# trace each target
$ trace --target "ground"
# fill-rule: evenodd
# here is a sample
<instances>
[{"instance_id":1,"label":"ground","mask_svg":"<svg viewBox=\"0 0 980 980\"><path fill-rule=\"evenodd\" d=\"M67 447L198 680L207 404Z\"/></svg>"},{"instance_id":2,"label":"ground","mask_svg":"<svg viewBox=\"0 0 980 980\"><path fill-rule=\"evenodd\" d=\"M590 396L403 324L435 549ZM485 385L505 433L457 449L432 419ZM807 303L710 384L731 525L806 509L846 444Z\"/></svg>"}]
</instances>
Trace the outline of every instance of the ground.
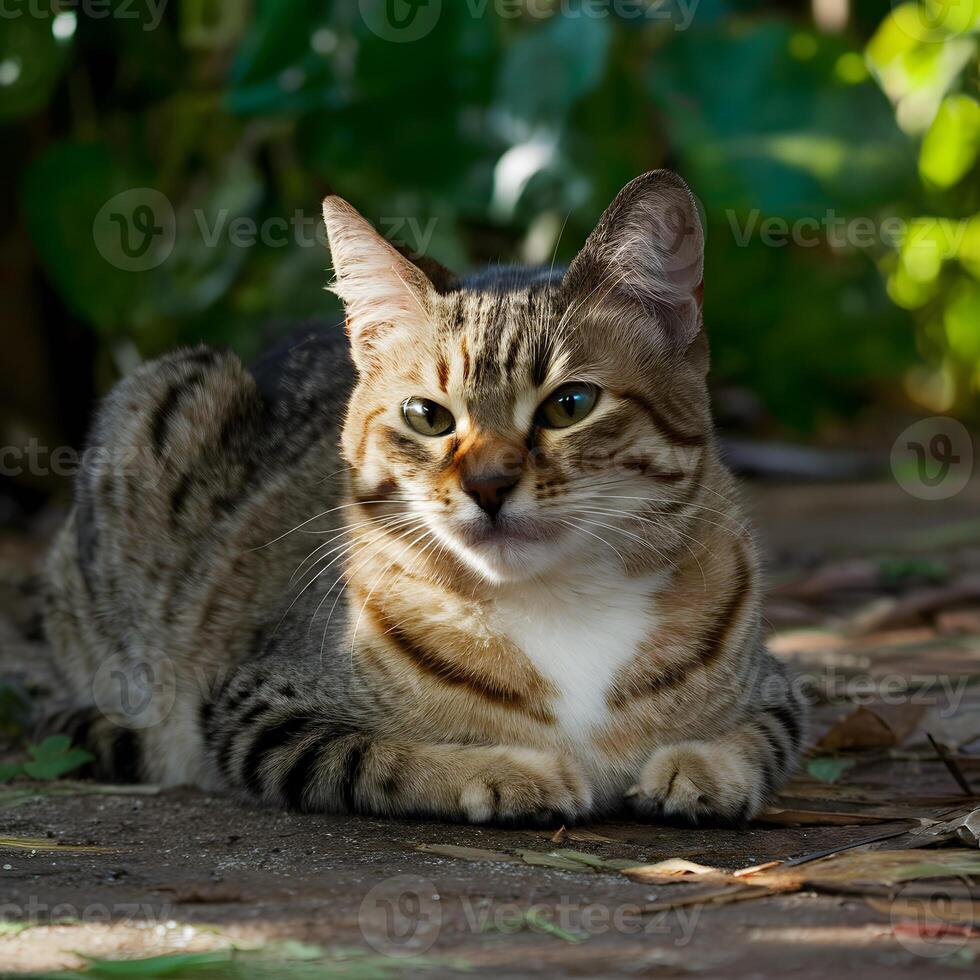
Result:
<instances>
[{"instance_id":1,"label":"ground","mask_svg":"<svg viewBox=\"0 0 980 980\"><path fill-rule=\"evenodd\" d=\"M541 975L799 977L860 973L864 978L975 974L980 958L980 855L969 815L980 797L980 483L943 502L919 500L892 483L856 485L750 486L745 493L767 557L771 646L812 678L817 699L816 747L773 809L744 829L690 830L620 823L541 831L278 813L195 791L17 780L0 787L0 970L15 975L84 968L95 976L374 977L471 973L508 977ZM12 689L43 698L50 676L41 643L30 639L29 609L10 584L0 602L0 674ZM37 541L7 536L0 550L7 581L36 561ZM167 959L120 969L87 961L160 956Z\"/></svg>"}]
</instances>

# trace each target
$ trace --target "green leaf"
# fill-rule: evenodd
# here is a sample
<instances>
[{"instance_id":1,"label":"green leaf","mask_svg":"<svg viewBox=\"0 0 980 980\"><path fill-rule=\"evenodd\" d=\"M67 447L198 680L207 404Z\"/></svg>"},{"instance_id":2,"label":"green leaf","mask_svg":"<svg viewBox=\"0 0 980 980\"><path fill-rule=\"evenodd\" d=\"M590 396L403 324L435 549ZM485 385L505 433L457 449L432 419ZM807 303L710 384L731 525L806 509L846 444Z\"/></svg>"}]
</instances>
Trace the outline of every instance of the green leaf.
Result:
<instances>
[{"instance_id":1,"label":"green leaf","mask_svg":"<svg viewBox=\"0 0 980 980\"><path fill-rule=\"evenodd\" d=\"M15 763L0 763L0 784L9 782L22 772L22 765Z\"/></svg>"},{"instance_id":2,"label":"green leaf","mask_svg":"<svg viewBox=\"0 0 980 980\"><path fill-rule=\"evenodd\" d=\"M924 180L943 190L957 184L973 168L980 150L980 103L964 93L947 97L942 103L922 143L919 161L919 171Z\"/></svg>"},{"instance_id":3,"label":"green leaf","mask_svg":"<svg viewBox=\"0 0 980 980\"><path fill-rule=\"evenodd\" d=\"M589 936L567 931L549 919L541 911L531 908L524 913L524 920L529 927L556 937L572 944L579 944L588 940Z\"/></svg>"},{"instance_id":4,"label":"green leaf","mask_svg":"<svg viewBox=\"0 0 980 980\"><path fill-rule=\"evenodd\" d=\"M83 748L72 747L70 737L62 734L49 736L39 745L28 747L33 759L23 765L23 771L32 778L40 780L53 780L94 760L93 756Z\"/></svg>"},{"instance_id":5,"label":"green leaf","mask_svg":"<svg viewBox=\"0 0 980 980\"><path fill-rule=\"evenodd\" d=\"M812 758L808 763L807 770L810 775L821 782L832 783L838 780L844 773L855 765L857 760L852 758L837 756Z\"/></svg>"},{"instance_id":6,"label":"green leaf","mask_svg":"<svg viewBox=\"0 0 980 980\"><path fill-rule=\"evenodd\" d=\"M169 954L142 959L120 960L109 960L86 957L88 965L85 971L86 976L113 978L150 978L174 976L182 974L190 975L189 971L193 971L221 964L231 964L234 951L228 950L221 951Z\"/></svg>"},{"instance_id":7,"label":"green leaf","mask_svg":"<svg viewBox=\"0 0 980 980\"><path fill-rule=\"evenodd\" d=\"M34 758L40 760L62 755L68 750L71 745L71 739L68 735L62 734L55 734L48 737L38 745L29 746L29 751Z\"/></svg>"},{"instance_id":8,"label":"green leaf","mask_svg":"<svg viewBox=\"0 0 980 980\"><path fill-rule=\"evenodd\" d=\"M520 851L521 858L529 865L563 870L582 871L582 865L580 861L570 859L554 852L540 852L531 850Z\"/></svg>"},{"instance_id":9,"label":"green leaf","mask_svg":"<svg viewBox=\"0 0 980 980\"><path fill-rule=\"evenodd\" d=\"M546 23L527 32L508 47L498 80L498 98L509 112L530 120L545 120L553 126L560 122L572 105L598 85L605 71L611 37L610 19L589 17L581 13L550 17Z\"/></svg>"},{"instance_id":10,"label":"green leaf","mask_svg":"<svg viewBox=\"0 0 980 980\"><path fill-rule=\"evenodd\" d=\"M14 1L4 14L0 40L0 68L5 76L0 81L0 120L9 120L28 115L40 109L48 102L65 66L69 46L58 42L51 30L51 14L32 14L28 3Z\"/></svg>"},{"instance_id":11,"label":"green leaf","mask_svg":"<svg viewBox=\"0 0 980 980\"><path fill-rule=\"evenodd\" d=\"M128 271L115 265L105 257L94 234L96 219L104 207L118 195L139 185L139 179L130 175L114 161L106 145L68 141L54 144L36 158L27 173L22 188L22 204L28 229L45 270L69 309L105 332L118 331L126 321L149 273Z\"/></svg>"},{"instance_id":12,"label":"green leaf","mask_svg":"<svg viewBox=\"0 0 980 980\"><path fill-rule=\"evenodd\" d=\"M515 862L519 859L505 852L453 845L427 844L418 845L417 850L442 856L473 861Z\"/></svg>"}]
</instances>

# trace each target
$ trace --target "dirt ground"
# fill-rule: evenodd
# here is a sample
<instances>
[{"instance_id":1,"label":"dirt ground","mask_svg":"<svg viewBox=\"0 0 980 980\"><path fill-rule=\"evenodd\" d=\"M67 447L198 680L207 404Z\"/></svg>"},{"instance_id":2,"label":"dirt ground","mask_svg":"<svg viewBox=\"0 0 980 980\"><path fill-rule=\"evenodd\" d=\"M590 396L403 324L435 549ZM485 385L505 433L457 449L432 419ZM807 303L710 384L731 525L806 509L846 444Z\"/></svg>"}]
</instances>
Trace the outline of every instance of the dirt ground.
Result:
<instances>
[{"instance_id":1,"label":"dirt ground","mask_svg":"<svg viewBox=\"0 0 980 980\"><path fill-rule=\"evenodd\" d=\"M771 811L741 830L690 830L615 822L563 830L499 829L274 812L198 792L18 780L0 787L0 973L16 976L85 968L93 976L378 977L407 975L586 976L822 977L841 973L883 978L975 975L980 967L980 856L968 814L980 805L980 482L943 502L926 502L884 484L747 487L746 494L768 560L771 647L810 676L817 701L816 747ZM49 681L43 647L31 638L29 613L9 584L0 603L0 679L37 698ZM24 570L36 557L36 544L9 537L0 545L0 565ZM134 959L167 954L167 959L120 972L83 958Z\"/></svg>"}]
</instances>

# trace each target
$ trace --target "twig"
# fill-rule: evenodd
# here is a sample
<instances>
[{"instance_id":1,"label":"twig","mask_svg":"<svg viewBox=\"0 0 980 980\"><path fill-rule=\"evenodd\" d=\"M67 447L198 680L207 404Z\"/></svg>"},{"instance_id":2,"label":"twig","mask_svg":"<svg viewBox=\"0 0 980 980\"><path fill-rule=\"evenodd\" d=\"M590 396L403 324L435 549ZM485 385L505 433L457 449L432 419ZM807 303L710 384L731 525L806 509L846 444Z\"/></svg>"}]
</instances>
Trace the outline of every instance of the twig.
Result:
<instances>
[{"instance_id":1,"label":"twig","mask_svg":"<svg viewBox=\"0 0 980 980\"><path fill-rule=\"evenodd\" d=\"M931 734L927 732L927 738L938 756L944 764L957 783L966 795L970 796L974 795L970 785L956 761L950 754L946 747L935 740Z\"/></svg>"}]
</instances>

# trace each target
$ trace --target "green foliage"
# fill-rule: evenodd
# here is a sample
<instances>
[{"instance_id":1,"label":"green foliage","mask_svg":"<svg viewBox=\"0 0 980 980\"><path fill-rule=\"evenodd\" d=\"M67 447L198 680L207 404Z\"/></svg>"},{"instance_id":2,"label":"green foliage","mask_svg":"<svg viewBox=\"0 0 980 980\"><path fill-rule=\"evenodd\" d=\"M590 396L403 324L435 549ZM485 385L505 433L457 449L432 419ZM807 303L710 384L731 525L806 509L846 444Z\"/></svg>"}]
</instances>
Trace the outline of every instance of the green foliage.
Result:
<instances>
[{"instance_id":1,"label":"green foliage","mask_svg":"<svg viewBox=\"0 0 980 980\"><path fill-rule=\"evenodd\" d=\"M57 779L94 760L93 756L83 748L73 745L68 735L52 735L38 745L32 745L27 748L30 758L27 762L16 764L0 764L0 783L8 782L20 775L25 775L32 779L46 781Z\"/></svg>"},{"instance_id":2,"label":"green foliage","mask_svg":"<svg viewBox=\"0 0 980 980\"><path fill-rule=\"evenodd\" d=\"M45 974L50 980L68 980L73 977L87 977L99 980L140 980L144 978L213 978L219 980L380 980L405 974L468 971L471 966L464 960L412 955L386 955L353 948L324 948L285 939L256 949L227 949L204 952L180 952L139 959L115 960L87 957L83 970Z\"/></svg>"},{"instance_id":3,"label":"green foliage","mask_svg":"<svg viewBox=\"0 0 980 980\"><path fill-rule=\"evenodd\" d=\"M921 188L908 202L909 225L892 252L881 259L889 295L897 305L913 312L923 352L934 369L933 406L942 410L973 401L980 384L980 186L980 104L977 100L978 48L980 44L980 0L929 0L900 4L888 14L867 46L868 62L895 108L897 121L913 141L919 142L918 166Z\"/></svg>"},{"instance_id":4,"label":"green foliage","mask_svg":"<svg viewBox=\"0 0 980 980\"><path fill-rule=\"evenodd\" d=\"M24 220L46 274L70 310L91 324L110 351L150 355L175 344L205 340L254 354L271 323L339 311L324 290L330 260L314 233L320 196L331 190L349 198L387 233L456 267L498 260L568 261L618 187L643 170L670 165L685 174L701 200L707 233L706 318L712 338L716 383L750 386L779 420L800 430L859 410L921 363L950 376L947 394L966 402L979 375L980 217L976 215L980 113L975 95L979 5L972 0L892 4L872 0L843 34L820 33L801 16L755 0L702 0L687 24L680 5L653 4L645 16L589 14L568 3L511 16L512 5L448 3L411 41L393 40L377 25L385 4L287 0L222 5L217 24L208 0L186 0L150 29L147 18L79 19L76 32L55 39L50 18L28 17L0 23L0 81L6 50L32 52L32 71L0 90L0 117L36 127L40 116L53 136L16 174ZM133 270L113 261L110 238L120 227L99 219L107 202L132 187L161 191L173 214L157 215L161 261ZM866 242L851 234L860 220L876 230ZM764 231L772 221L789 229L778 243ZM879 233L889 217L905 222L894 236Z\"/></svg>"}]
</instances>

